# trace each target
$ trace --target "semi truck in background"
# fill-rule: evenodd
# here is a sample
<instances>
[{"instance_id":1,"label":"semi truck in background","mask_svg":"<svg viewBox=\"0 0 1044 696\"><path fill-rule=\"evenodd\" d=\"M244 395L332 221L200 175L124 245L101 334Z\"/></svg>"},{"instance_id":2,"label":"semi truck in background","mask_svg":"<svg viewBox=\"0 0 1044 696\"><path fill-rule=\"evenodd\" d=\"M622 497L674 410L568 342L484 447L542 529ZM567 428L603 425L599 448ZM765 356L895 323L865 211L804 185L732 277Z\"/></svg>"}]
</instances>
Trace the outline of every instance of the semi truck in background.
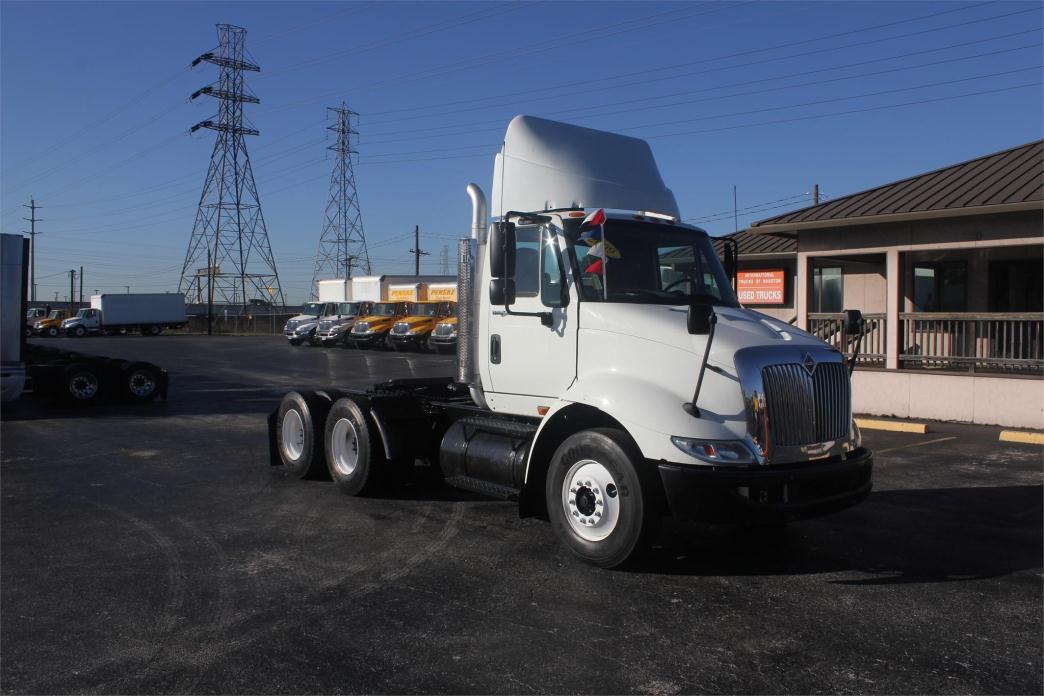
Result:
<instances>
[{"instance_id":1,"label":"semi truck in background","mask_svg":"<svg viewBox=\"0 0 1044 696\"><path fill-rule=\"evenodd\" d=\"M546 516L559 542L584 561L607 568L624 564L649 545L663 516L711 521L775 524L837 511L862 501L872 489L873 454L863 445L851 412L851 366L840 352L806 332L742 307L734 294L735 248L721 263L704 229L682 223L674 195L664 184L648 144L639 139L521 115L511 121L494 163L492 219L482 190L473 183L466 188L472 204L471 236L459 245L458 355L454 376L392 380L361 391L330 386L322 391L290 391L269 418L270 462L301 478L326 470L343 493L355 496L373 491L423 458L436 465L449 485L517 501L520 514ZM852 310L847 319L854 336L862 330L861 316Z\"/></svg>"},{"instance_id":2,"label":"semi truck in background","mask_svg":"<svg viewBox=\"0 0 1044 696\"><path fill-rule=\"evenodd\" d=\"M50 396L67 404L88 405L107 399L119 399L135 402L148 402L159 396L166 399L168 384L167 372L153 363L91 356L27 343L22 317L26 315L26 290L28 286L28 267L29 241L20 235L0 234L0 357L0 400L6 403L19 399L24 393Z\"/></svg>"},{"instance_id":3,"label":"semi truck in background","mask_svg":"<svg viewBox=\"0 0 1044 696\"><path fill-rule=\"evenodd\" d=\"M74 316L63 321L60 328L61 332L68 336L81 337L92 334L118 335L138 331L144 336L158 336L166 329L180 329L187 323L185 297L183 293L138 293L132 294L104 293L91 296L91 306L79 310Z\"/></svg>"}]
</instances>

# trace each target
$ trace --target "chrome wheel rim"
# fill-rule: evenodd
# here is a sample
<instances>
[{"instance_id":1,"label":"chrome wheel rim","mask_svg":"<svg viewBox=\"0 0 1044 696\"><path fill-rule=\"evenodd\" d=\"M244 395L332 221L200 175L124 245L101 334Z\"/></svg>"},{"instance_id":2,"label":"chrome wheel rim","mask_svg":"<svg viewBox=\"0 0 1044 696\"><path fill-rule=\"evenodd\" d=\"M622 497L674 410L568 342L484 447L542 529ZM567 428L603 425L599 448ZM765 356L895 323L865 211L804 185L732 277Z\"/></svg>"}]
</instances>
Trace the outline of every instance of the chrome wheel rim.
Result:
<instances>
[{"instance_id":1,"label":"chrome wheel rim","mask_svg":"<svg viewBox=\"0 0 1044 696\"><path fill-rule=\"evenodd\" d=\"M300 413L295 408L287 411L284 415L282 423L282 447L287 458L294 461L300 458L304 450L304 424Z\"/></svg>"},{"instance_id":2,"label":"chrome wheel rim","mask_svg":"<svg viewBox=\"0 0 1044 696\"><path fill-rule=\"evenodd\" d=\"M620 502L617 482L607 468L595 460L585 459L574 463L568 471L563 481L562 492L562 508L570 527L575 534L586 541L595 542L605 540L614 530L620 518Z\"/></svg>"},{"instance_id":3,"label":"chrome wheel rim","mask_svg":"<svg viewBox=\"0 0 1044 696\"><path fill-rule=\"evenodd\" d=\"M97 377L93 373L84 371L77 373L70 379L68 388L72 396L79 400L87 400L92 398L98 393L99 385Z\"/></svg>"},{"instance_id":4,"label":"chrome wheel rim","mask_svg":"<svg viewBox=\"0 0 1044 696\"><path fill-rule=\"evenodd\" d=\"M331 432L331 453L335 469L343 476L350 476L358 466L359 460L359 452L358 433L353 422L347 418L340 418L334 425Z\"/></svg>"},{"instance_id":5,"label":"chrome wheel rim","mask_svg":"<svg viewBox=\"0 0 1044 696\"><path fill-rule=\"evenodd\" d=\"M155 389L156 385L151 373L144 370L140 370L132 373L128 378L128 388L131 393L138 397L144 397L150 395Z\"/></svg>"}]
</instances>

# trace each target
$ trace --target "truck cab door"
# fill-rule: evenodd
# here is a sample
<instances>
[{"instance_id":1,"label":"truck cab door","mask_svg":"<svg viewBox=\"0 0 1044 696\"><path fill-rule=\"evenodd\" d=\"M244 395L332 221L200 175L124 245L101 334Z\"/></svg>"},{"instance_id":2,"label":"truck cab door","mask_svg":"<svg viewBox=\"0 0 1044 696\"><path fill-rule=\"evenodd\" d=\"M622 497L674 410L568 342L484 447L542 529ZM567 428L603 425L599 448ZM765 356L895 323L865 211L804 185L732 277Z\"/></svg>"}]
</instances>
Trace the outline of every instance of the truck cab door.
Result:
<instances>
[{"instance_id":1,"label":"truck cab door","mask_svg":"<svg viewBox=\"0 0 1044 696\"><path fill-rule=\"evenodd\" d=\"M87 313L85 323L87 329L98 329L101 325L101 315L99 310L91 308Z\"/></svg>"},{"instance_id":2,"label":"truck cab door","mask_svg":"<svg viewBox=\"0 0 1044 696\"><path fill-rule=\"evenodd\" d=\"M551 225L521 225L516 228L517 243L515 280L516 300L510 307L511 312L546 313L551 314L551 326L545 326L539 317L509 314L503 306L492 306L488 300L488 285L480 290L487 293L484 303L487 309L484 353L488 356L482 367L486 371L487 401L494 410L530 416L540 416L539 408L552 405L574 380L576 372L577 309L575 299L570 297L566 264L563 259L560 238Z\"/></svg>"}]
</instances>

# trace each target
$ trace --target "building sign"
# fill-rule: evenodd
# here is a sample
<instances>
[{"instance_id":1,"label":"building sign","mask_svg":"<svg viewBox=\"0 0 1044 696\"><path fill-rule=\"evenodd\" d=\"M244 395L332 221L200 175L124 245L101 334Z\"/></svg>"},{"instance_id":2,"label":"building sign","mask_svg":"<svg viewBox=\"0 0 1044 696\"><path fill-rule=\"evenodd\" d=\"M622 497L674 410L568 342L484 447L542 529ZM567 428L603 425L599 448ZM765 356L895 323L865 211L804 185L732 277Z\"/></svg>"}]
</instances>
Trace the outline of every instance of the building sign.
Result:
<instances>
[{"instance_id":1,"label":"building sign","mask_svg":"<svg viewBox=\"0 0 1044 696\"><path fill-rule=\"evenodd\" d=\"M776 305L784 304L785 273L783 269L740 270L737 275L738 300L743 304Z\"/></svg>"}]
</instances>

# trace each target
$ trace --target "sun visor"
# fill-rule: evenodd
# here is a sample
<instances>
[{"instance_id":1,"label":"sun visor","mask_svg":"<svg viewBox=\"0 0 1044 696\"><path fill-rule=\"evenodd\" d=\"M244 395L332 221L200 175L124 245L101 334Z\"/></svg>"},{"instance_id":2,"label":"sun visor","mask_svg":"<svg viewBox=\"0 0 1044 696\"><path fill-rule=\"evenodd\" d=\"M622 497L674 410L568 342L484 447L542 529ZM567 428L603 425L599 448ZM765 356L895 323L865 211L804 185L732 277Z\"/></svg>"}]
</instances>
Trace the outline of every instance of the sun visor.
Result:
<instances>
[{"instance_id":1,"label":"sun visor","mask_svg":"<svg viewBox=\"0 0 1044 696\"><path fill-rule=\"evenodd\" d=\"M508 210L533 211L561 208L598 208L649 211L680 217L674 194L665 186L648 143L640 139L529 116L519 115L508 124L502 152L496 155L490 214L495 217Z\"/></svg>"}]
</instances>

